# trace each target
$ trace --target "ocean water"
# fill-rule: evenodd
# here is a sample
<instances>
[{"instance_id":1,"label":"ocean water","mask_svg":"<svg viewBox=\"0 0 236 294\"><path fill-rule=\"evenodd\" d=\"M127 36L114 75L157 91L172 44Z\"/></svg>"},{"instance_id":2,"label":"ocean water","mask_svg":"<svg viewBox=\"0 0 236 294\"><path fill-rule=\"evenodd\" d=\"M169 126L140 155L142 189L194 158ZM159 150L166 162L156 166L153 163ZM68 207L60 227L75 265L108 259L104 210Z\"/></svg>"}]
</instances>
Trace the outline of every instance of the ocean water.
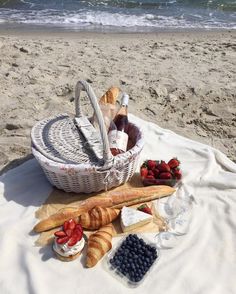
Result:
<instances>
[{"instance_id":1,"label":"ocean water","mask_svg":"<svg viewBox=\"0 0 236 294\"><path fill-rule=\"evenodd\" d=\"M205 29L209 30L218 29L236 29L236 0L210 0L206 1L198 0L100 0L0 0L0 26L13 25L16 27L22 25L30 27L35 26L43 28L59 28L63 30L76 30L109 31L116 30L120 31L141 32L164 30L197 29Z\"/></svg>"}]
</instances>

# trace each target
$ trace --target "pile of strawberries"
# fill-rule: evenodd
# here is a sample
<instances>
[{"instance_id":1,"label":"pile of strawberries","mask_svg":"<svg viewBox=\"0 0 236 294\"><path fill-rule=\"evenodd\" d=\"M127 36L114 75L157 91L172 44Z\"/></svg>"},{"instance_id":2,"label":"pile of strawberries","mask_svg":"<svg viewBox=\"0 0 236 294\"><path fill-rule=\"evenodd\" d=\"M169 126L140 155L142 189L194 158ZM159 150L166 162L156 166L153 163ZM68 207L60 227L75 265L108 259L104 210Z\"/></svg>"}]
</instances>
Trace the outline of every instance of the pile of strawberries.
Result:
<instances>
[{"instance_id":1,"label":"pile of strawberries","mask_svg":"<svg viewBox=\"0 0 236 294\"><path fill-rule=\"evenodd\" d=\"M64 222L63 226L61 230L55 232L54 234L56 238L56 242L59 244L63 244L67 243L68 246L73 246L79 241L80 241L83 235L83 230L81 225L76 223L74 219L70 219L70 220Z\"/></svg>"},{"instance_id":2,"label":"pile of strawberries","mask_svg":"<svg viewBox=\"0 0 236 294\"><path fill-rule=\"evenodd\" d=\"M142 165L140 169L140 173L142 180L144 186L155 185L163 185L174 186L178 180L182 179L182 173L180 169L180 161L176 158L172 158L172 159L168 161L168 163L162 160L161 161L151 160L146 160Z\"/></svg>"}]
</instances>

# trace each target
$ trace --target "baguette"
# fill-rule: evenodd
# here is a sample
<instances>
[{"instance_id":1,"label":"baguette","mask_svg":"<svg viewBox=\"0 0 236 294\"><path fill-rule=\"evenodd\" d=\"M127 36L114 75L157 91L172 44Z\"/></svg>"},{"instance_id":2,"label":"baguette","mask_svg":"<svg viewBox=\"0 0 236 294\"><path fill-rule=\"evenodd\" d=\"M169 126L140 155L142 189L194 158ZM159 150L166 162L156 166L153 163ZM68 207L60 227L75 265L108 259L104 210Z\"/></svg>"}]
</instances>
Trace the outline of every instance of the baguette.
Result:
<instances>
[{"instance_id":1,"label":"baguette","mask_svg":"<svg viewBox=\"0 0 236 294\"><path fill-rule=\"evenodd\" d=\"M99 104L111 104L115 105L120 91L120 89L116 87L111 87L99 100Z\"/></svg>"},{"instance_id":2,"label":"baguette","mask_svg":"<svg viewBox=\"0 0 236 294\"><path fill-rule=\"evenodd\" d=\"M124 206L129 206L150 201L159 198L171 195L175 192L174 188L167 186L163 186L151 186L135 188L130 188L118 191L110 191L106 193L106 196L97 196L91 197L84 201L80 203L78 209L74 211L60 211L50 216L46 219L41 221L32 229L36 232L43 232L61 225L67 220L74 217L77 221L79 216L96 206L117 208L121 208Z\"/></svg>"},{"instance_id":3,"label":"baguette","mask_svg":"<svg viewBox=\"0 0 236 294\"><path fill-rule=\"evenodd\" d=\"M78 221L78 216L86 212L87 212L87 208L81 207L79 207L79 208L73 211L69 210L69 211L65 209L60 211L41 221L32 229L36 232L41 232L46 231L59 226L61 225L67 220L71 218L72 218Z\"/></svg>"},{"instance_id":4,"label":"baguette","mask_svg":"<svg viewBox=\"0 0 236 294\"><path fill-rule=\"evenodd\" d=\"M155 199L170 195L174 192L175 192L175 189L171 187L167 186L159 185L161 186L150 186L138 188L132 188L124 190L108 192L108 197L111 197L113 203L112 208L121 208L124 206L130 206L141 203L151 201Z\"/></svg>"}]
</instances>

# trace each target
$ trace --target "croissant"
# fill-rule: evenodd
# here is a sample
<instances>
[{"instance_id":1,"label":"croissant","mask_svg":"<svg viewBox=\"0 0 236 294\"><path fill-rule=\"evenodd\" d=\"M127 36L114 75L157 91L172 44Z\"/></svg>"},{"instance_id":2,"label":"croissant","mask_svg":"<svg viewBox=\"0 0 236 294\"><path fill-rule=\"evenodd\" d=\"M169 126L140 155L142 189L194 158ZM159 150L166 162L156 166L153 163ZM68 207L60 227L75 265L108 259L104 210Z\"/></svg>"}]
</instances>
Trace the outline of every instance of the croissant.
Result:
<instances>
[{"instance_id":1,"label":"croissant","mask_svg":"<svg viewBox=\"0 0 236 294\"><path fill-rule=\"evenodd\" d=\"M88 240L88 245L86 262L86 266L90 268L91 267L95 266L97 263L105 254L107 252L112 248L112 244L111 242L113 234L113 229L112 224L107 224L109 225L104 226L90 236Z\"/></svg>"},{"instance_id":2,"label":"croissant","mask_svg":"<svg viewBox=\"0 0 236 294\"><path fill-rule=\"evenodd\" d=\"M88 229L97 229L112 222L112 221L118 217L120 211L119 209L100 207L101 206L96 206L89 211L83 214L79 217L79 222L82 226L83 228Z\"/></svg>"}]
</instances>

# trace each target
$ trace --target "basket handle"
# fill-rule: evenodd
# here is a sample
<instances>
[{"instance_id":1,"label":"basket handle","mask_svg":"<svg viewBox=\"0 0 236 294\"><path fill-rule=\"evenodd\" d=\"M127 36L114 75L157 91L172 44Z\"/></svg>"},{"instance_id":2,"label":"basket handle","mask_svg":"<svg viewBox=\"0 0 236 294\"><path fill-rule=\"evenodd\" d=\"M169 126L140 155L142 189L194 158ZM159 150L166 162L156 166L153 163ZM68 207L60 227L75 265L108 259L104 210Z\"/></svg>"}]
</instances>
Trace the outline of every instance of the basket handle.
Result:
<instances>
[{"instance_id":1,"label":"basket handle","mask_svg":"<svg viewBox=\"0 0 236 294\"><path fill-rule=\"evenodd\" d=\"M103 149L103 154L104 164L108 163L112 161L113 157L110 150L107 132L104 121L102 112L98 103L97 98L91 86L85 81L81 80L82 81L78 81L75 87L75 110L76 112L75 116L79 118L83 116L83 114L81 110L80 99L80 94L81 90L87 91L86 92L89 98L95 114L96 115L102 139Z\"/></svg>"}]
</instances>

